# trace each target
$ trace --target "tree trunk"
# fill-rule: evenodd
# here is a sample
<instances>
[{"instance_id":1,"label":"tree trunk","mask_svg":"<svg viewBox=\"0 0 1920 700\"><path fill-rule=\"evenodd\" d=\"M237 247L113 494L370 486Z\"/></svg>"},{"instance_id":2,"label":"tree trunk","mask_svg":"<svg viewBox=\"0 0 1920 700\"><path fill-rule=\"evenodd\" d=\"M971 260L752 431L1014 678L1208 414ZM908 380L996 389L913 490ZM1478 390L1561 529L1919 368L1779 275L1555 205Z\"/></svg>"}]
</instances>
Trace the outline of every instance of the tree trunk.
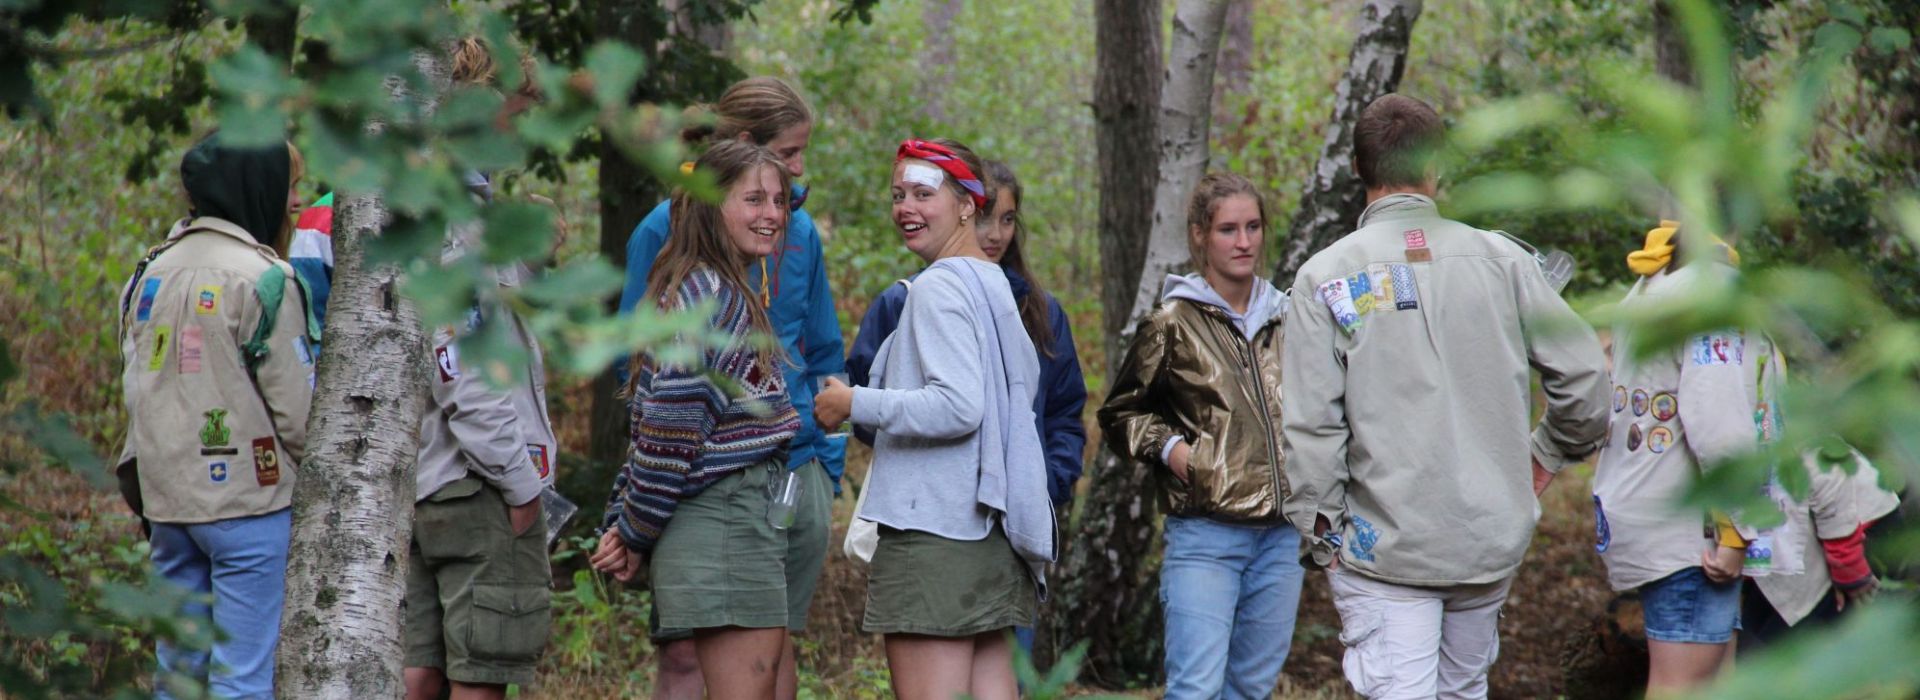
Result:
<instances>
[{"instance_id":1,"label":"tree trunk","mask_svg":"<svg viewBox=\"0 0 1920 700\"><path fill-rule=\"evenodd\" d=\"M1176 7L1165 87L1160 102L1159 132L1160 170L1153 197L1154 208L1149 243L1124 333L1128 334L1158 301L1163 276L1187 268L1190 258L1186 212L1189 195L1207 168L1215 68L1228 0L1180 0Z\"/></svg>"},{"instance_id":2,"label":"tree trunk","mask_svg":"<svg viewBox=\"0 0 1920 700\"><path fill-rule=\"evenodd\" d=\"M243 22L248 40L269 55L277 58L290 66L293 60L297 37L297 25L300 7L284 0L263 3L259 11L248 15Z\"/></svg>"},{"instance_id":3,"label":"tree trunk","mask_svg":"<svg viewBox=\"0 0 1920 700\"><path fill-rule=\"evenodd\" d=\"M1144 566L1157 542L1151 492L1140 488L1148 476L1143 466L1114 458L1103 448L1092 468L1079 526L1058 568L1057 603L1052 614L1053 638L1067 645L1085 640L1090 646L1083 672L1088 682L1119 688L1133 679L1157 677L1160 644L1156 592L1157 573ZM1116 365L1140 268L1151 221L1152 199L1158 165L1156 111L1163 80L1161 58L1161 6L1157 0L1095 0L1096 70L1093 105L1100 201L1099 221L1106 356Z\"/></svg>"},{"instance_id":4,"label":"tree trunk","mask_svg":"<svg viewBox=\"0 0 1920 700\"><path fill-rule=\"evenodd\" d=\"M724 55L729 51L732 37L731 25L724 21L713 22L707 17L697 13L694 4L697 0L665 0L665 7L672 17L671 31L677 35L690 38L707 47L716 55Z\"/></svg>"},{"instance_id":5,"label":"tree trunk","mask_svg":"<svg viewBox=\"0 0 1920 700\"><path fill-rule=\"evenodd\" d=\"M949 116L944 98L952 88L956 50L953 27L965 4L965 0L922 0L923 46L918 61L922 83L919 93L921 114L929 123L946 124Z\"/></svg>"},{"instance_id":6,"label":"tree trunk","mask_svg":"<svg viewBox=\"0 0 1920 700\"><path fill-rule=\"evenodd\" d=\"M665 195L658 181L640 165L629 159L610 139L602 138L599 147L600 223L599 252L617 268L624 271L627 260L626 245L635 227ZM593 380L587 456L596 469L606 469L606 478L598 483L612 484L614 471L624 460L629 442L627 403L616 396L621 387L617 374L611 367ZM660 39L658 27L644 19L642 0L600 0L596 21L603 32L602 39L621 41L651 56ZM643 86L659 84L657 78L643 79L633 98L638 102L650 102L659 98ZM618 298L606 300L609 312L617 311Z\"/></svg>"},{"instance_id":7,"label":"tree trunk","mask_svg":"<svg viewBox=\"0 0 1920 700\"><path fill-rule=\"evenodd\" d=\"M1225 27L1218 56L1213 100L1214 124L1224 127L1233 120L1226 112L1226 95L1247 93L1250 85L1253 50L1253 0L1229 0L1224 23Z\"/></svg>"},{"instance_id":8,"label":"tree trunk","mask_svg":"<svg viewBox=\"0 0 1920 700\"><path fill-rule=\"evenodd\" d=\"M385 208L378 192L342 192L334 241L337 266L309 428L310 437L293 500L292 536L286 575L286 594L276 672L279 697L306 700L354 700L403 696L401 617L413 507L419 424L425 407L427 363L424 332L414 308L396 291L400 269L390 265L368 267L366 245L388 223ZM449 67L439 54L423 51L416 54L415 65L441 90L447 84ZM437 99L429 94L402 99Z\"/></svg>"},{"instance_id":9,"label":"tree trunk","mask_svg":"<svg viewBox=\"0 0 1920 700\"><path fill-rule=\"evenodd\" d=\"M1694 77L1683 28L1673 13L1670 3L1665 0L1658 0L1653 3L1654 15L1653 21L1655 33L1655 58L1656 70L1659 75L1681 85L1694 86Z\"/></svg>"},{"instance_id":10,"label":"tree trunk","mask_svg":"<svg viewBox=\"0 0 1920 700\"><path fill-rule=\"evenodd\" d=\"M1421 0L1366 0L1359 16L1359 24L1346 71L1336 90L1334 109L1325 128L1325 142L1290 226L1288 239L1274 271L1273 282L1284 290L1291 285L1297 271L1313 254L1351 230L1365 206L1365 192L1353 167L1353 128L1360 111L1378 97L1396 90L1405 68L1411 31L1422 8Z\"/></svg>"}]
</instances>

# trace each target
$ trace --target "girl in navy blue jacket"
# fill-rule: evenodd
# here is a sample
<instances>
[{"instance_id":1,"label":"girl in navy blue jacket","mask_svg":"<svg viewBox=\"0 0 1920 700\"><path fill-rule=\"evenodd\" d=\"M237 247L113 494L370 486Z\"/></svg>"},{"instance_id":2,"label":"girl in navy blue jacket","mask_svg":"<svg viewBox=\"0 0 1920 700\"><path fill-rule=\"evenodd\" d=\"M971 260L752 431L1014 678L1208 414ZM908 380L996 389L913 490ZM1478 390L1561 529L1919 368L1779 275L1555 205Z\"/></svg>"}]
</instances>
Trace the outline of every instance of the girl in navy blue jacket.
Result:
<instances>
[{"instance_id":1,"label":"girl in navy blue jacket","mask_svg":"<svg viewBox=\"0 0 1920 700\"><path fill-rule=\"evenodd\" d=\"M1081 416L1087 394L1068 319L1059 302L1036 282L1027 268L1021 245L1027 234L1019 213L1023 202L1022 188L1012 170L1001 161L985 162L991 214L976 222L976 233L983 251L1004 270L1018 303L1025 328L1040 354L1041 390L1036 397L1035 413L1046 454L1049 495L1058 512L1065 513L1081 473L1086 435ZM889 287L871 303L861 323L845 365L852 386L867 386L872 363L881 344L897 325L911 282L906 279ZM871 446L873 433L856 425L855 435Z\"/></svg>"}]
</instances>

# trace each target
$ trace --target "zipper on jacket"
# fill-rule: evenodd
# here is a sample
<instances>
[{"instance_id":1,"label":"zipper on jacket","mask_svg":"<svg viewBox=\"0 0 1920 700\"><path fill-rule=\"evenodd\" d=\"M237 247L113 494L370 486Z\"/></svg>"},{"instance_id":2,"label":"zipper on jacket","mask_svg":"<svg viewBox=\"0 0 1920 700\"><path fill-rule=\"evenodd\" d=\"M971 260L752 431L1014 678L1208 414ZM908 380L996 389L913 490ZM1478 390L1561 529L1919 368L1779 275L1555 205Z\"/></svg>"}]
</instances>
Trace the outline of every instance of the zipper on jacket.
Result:
<instances>
[{"instance_id":1,"label":"zipper on jacket","mask_svg":"<svg viewBox=\"0 0 1920 700\"><path fill-rule=\"evenodd\" d=\"M1254 390L1256 402L1265 426L1271 431L1273 422L1259 373L1256 367L1257 362L1253 350L1253 341L1243 336L1229 321L1227 330L1242 351L1243 366L1246 370ZM1266 440L1269 454L1270 477L1276 500L1275 506L1278 511L1286 495L1282 493L1278 444L1279 436L1270 432ZM1255 335L1266 332L1266 325L1254 333ZM1214 315L1215 321L1225 321L1220 316ZM1270 321L1267 326L1273 325Z\"/></svg>"}]
</instances>

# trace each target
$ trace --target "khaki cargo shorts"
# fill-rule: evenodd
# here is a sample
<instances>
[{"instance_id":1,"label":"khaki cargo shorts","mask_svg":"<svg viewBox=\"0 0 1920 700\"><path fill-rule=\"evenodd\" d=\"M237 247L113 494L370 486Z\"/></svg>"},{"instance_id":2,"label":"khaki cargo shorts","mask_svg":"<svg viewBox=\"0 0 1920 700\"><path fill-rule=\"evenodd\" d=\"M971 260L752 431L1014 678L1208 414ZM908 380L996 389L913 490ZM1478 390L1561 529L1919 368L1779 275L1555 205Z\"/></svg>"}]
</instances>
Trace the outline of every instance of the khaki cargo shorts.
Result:
<instances>
[{"instance_id":1,"label":"khaki cargo shorts","mask_svg":"<svg viewBox=\"0 0 1920 700\"><path fill-rule=\"evenodd\" d=\"M404 613L405 667L442 669L450 680L472 684L530 684L550 633L550 573L545 530L539 517L524 534L513 535L504 500L497 489L472 476L446 486L416 505Z\"/></svg>"}]
</instances>

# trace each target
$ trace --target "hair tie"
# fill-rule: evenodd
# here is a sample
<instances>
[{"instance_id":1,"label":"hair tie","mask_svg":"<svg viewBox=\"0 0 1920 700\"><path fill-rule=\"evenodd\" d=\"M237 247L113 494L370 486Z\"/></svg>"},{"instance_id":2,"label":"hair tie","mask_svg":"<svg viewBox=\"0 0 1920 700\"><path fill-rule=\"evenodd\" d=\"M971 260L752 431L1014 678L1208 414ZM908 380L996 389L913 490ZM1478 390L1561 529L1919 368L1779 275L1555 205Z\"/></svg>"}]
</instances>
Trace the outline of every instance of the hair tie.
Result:
<instances>
[{"instance_id":1,"label":"hair tie","mask_svg":"<svg viewBox=\"0 0 1920 700\"><path fill-rule=\"evenodd\" d=\"M912 158L927 161L940 168L955 179L969 194L976 208L984 212L987 206L986 192L981 181L968 165L950 149L939 144L917 139L907 139L901 143L896 155L896 163L903 159Z\"/></svg>"}]
</instances>

